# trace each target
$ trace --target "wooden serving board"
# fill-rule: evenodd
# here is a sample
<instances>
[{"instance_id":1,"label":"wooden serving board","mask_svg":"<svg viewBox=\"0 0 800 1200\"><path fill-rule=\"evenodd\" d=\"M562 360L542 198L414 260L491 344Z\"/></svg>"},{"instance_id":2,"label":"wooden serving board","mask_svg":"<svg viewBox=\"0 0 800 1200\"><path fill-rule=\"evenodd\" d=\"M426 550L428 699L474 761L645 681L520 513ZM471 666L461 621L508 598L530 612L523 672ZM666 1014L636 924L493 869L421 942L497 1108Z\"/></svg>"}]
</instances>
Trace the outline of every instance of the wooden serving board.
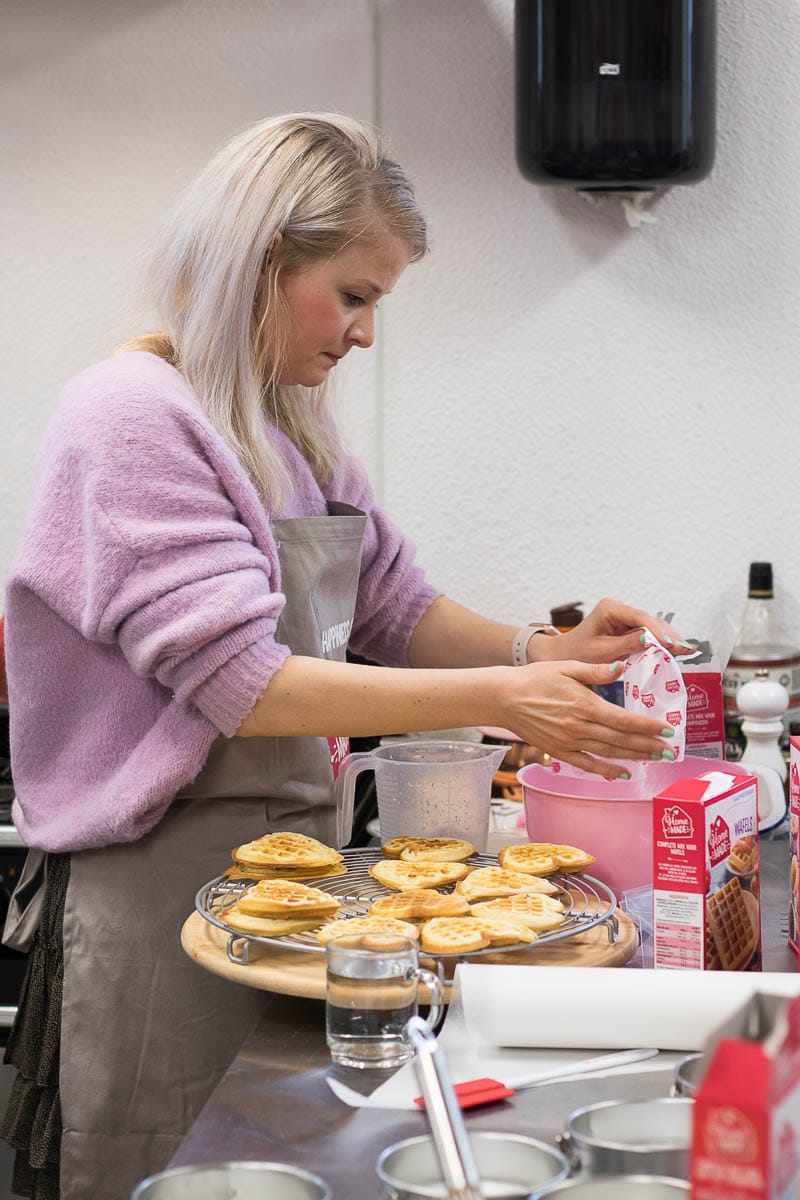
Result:
<instances>
[{"instance_id":1,"label":"wooden serving board","mask_svg":"<svg viewBox=\"0 0 800 1200\"><path fill-rule=\"evenodd\" d=\"M300 950L286 950L251 942L248 963L235 964L228 958L226 948L229 935L195 911L184 923L181 938L183 947L188 956L209 971L237 983L273 992L323 1000L325 996L325 954ZM628 916L618 909L615 914L619 925L619 935L616 942L610 943L606 925L597 925L581 933L528 950L478 956L471 961L483 963L519 963L542 966L562 966L611 967L624 965L634 954L638 942L636 926ZM240 951L242 942L236 941L236 952Z\"/></svg>"}]
</instances>

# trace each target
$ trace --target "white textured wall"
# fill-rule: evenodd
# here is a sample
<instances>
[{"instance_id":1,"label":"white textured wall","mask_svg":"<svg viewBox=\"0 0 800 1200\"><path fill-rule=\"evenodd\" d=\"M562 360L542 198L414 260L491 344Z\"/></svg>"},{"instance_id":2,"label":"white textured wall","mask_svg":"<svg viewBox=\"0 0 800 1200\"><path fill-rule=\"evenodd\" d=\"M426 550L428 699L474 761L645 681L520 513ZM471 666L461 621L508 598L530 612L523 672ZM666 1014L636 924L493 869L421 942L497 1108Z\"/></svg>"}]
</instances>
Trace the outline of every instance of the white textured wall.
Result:
<instances>
[{"instance_id":1,"label":"white textured wall","mask_svg":"<svg viewBox=\"0 0 800 1200\"><path fill-rule=\"evenodd\" d=\"M462 602L513 619L534 619L558 602L617 594L648 606L678 608L689 632L713 628L721 611L740 608L750 558L772 558L791 635L800 644L800 557L797 553L800 341L800 224L796 215L800 170L800 11L795 0L720 1L718 152L713 175L696 187L674 188L656 202L659 224L629 231L617 204L594 211L567 189L537 188L518 174L513 149L512 0L104 0L6 0L0 61L1 151L6 170L0 205L6 263L1 311L0 399L5 427L0 485L0 578L4 577L24 512L32 457L59 381L147 322L136 284L150 238L179 189L232 131L264 115L293 108L329 107L379 119L416 184L431 227L433 255L413 267L384 306L384 346L347 367L343 400L355 437L390 510L413 534L432 576Z\"/></svg>"},{"instance_id":2,"label":"white textured wall","mask_svg":"<svg viewBox=\"0 0 800 1200\"><path fill-rule=\"evenodd\" d=\"M374 120L375 13L370 0L50 0L3 0L0 47L0 159L4 165L0 201L4 281L0 297L0 402L4 431L0 451L0 580L4 581L26 508L32 461L55 394L68 376L109 353L118 342L154 326L143 298L142 275L155 234L180 191L233 132L266 116L297 109L331 109ZM356 444L371 467L375 466L376 358L364 355L351 368L347 402Z\"/></svg>"},{"instance_id":3,"label":"white textured wall","mask_svg":"<svg viewBox=\"0 0 800 1200\"><path fill-rule=\"evenodd\" d=\"M612 594L682 611L692 629L713 626L720 610L741 605L750 557L773 559L794 637L800 643L799 460L800 452L800 226L797 197L800 174L800 9L795 0L719 0L719 132L717 162L711 177L694 187L674 188L655 206L659 224L629 231L618 204L595 211L569 190L535 187L520 176L513 155L512 0L391 0L382 7L381 111L400 158L412 167L433 232L434 254L412 270L388 305L385 402L387 502L413 532L442 585L472 605L524 619L545 616L551 604Z\"/></svg>"}]
</instances>

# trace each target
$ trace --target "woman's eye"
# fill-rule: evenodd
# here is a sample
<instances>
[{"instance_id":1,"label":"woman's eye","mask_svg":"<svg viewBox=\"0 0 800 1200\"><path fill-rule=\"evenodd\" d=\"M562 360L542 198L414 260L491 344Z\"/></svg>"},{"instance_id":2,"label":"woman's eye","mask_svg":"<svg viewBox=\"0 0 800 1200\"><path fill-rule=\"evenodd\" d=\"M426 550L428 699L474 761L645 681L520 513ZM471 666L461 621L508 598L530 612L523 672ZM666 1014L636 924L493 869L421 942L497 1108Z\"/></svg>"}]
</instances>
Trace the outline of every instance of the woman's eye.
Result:
<instances>
[{"instance_id":1,"label":"woman's eye","mask_svg":"<svg viewBox=\"0 0 800 1200\"><path fill-rule=\"evenodd\" d=\"M345 292L344 295L345 300L349 307L358 307L365 304L365 298L353 293Z\"/></svg>"}]
</instances>

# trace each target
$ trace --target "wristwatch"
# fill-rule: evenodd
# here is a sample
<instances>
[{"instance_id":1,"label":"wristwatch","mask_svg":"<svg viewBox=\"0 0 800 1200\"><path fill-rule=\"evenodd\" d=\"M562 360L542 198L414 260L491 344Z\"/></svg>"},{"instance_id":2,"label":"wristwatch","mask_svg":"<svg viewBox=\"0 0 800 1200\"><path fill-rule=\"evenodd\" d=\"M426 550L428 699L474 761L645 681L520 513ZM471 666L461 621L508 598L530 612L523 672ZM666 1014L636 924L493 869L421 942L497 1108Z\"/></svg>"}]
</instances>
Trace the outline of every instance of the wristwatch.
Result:
<instances>
[{"instance_id":1,"label":"wristwatch","mask_svg":"<svg viewBox=\"0 0 800 1200\"><path fill-rule=\"evenodd\" d=\"M530 661L527 654L527 646L530 638L536 634L543 634L547 636L559 636L559 631L552 624L532 623L521 628L513 638L511 652L513 665L518 666L529 665Z\"/></svg>"}]
</instances>

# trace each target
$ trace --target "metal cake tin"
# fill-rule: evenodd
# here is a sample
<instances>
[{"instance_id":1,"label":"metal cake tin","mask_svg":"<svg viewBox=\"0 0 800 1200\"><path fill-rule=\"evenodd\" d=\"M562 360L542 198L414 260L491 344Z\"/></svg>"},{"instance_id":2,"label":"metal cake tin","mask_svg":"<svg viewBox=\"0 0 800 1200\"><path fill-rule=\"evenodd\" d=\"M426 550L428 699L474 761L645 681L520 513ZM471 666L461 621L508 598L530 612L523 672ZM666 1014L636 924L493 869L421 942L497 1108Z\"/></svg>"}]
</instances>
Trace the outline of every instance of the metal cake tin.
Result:
<instances>
[{"instance_id":1,"label":"metal cake tin","mask_svg":"<svg viewBox=\"0 0 800 1200\"><path fill-rule=\"evenodd\" d=\"M493 1200L527 1200L533 1191L565 1178L570 1173L566 1157L552 1146L522 1135L480 1131L470 1134L470 1143L481 1179L481 1190ZM447 1194L432 1137L424 1135L403 1140L387 1147L377 1159L376 1172L381 1182L383 1200L442 1200Z\"/></svg>"},{"instance_id":2,"label":"metal cake tin","mask_svg":"<svg viewBox=\"0 0 800 1200\"><path fill-rule=\"evenodd\" d=\"M590 1176L567 1180L533 1194L531 1200L541 1200L551 1196L556 1200L687 1200L689 1185L686 1181L667 1177L642 1175L623 1176Z\"/></svg>"},{"instance_id":3,"label":"metal cake tin","mask_svg":"<svg viewBox=\"0 0 800 1200\"><path fill-rule=\"evenodd\" d=\"M689 1098L661 1098L642 1101L606 1101L575 1110L567 1119L566 1129L556 1140L575 1170L595 1175L655 1175L681 1179L687 1176L692 1123L693 1100Z\"/></svg>"},{"instance_id":4,"label":"metal cake tin","mask_svg":"<svg viewBox=\"0 0 800 1200\"><path fill-rule=\"evenodd\" d=\"M142 1181L132 1195L131 1200L219 1200L223 1197L234 1197L238 1200L263 1200L268 1196L279 1196L281 1200L331 1200L332 1193L323 1179L300 1168L280 1163L251 1161L247 1162L227 1162L209 1165L190 1166L170 1169Z\"/></svg>"}]
</instances>

